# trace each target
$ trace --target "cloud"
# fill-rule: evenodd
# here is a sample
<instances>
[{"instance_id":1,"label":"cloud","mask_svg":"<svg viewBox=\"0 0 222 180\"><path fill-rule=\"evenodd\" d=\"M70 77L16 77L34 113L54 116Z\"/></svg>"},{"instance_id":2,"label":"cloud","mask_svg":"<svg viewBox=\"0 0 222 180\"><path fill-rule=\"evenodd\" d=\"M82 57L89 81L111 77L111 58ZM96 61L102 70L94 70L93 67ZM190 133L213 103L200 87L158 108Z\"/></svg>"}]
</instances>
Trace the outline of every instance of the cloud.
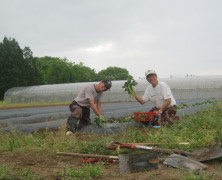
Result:
<instances>
[{"instance_id":1,"label":"cloud","mask_svg":"<svg viewBox=\"0 0 222 180\"><path fill-rule=\"evenodd\" d=\"M154 69L163 77L168 77L172 74L208 74L215 73L222 74L221 70L222 66L221 60L222 54L222 38L221 34L222 30L222 10L221 12L222 1L218 0L188 0L184 1L172 0L167 1L163 0L150 1L144 0L114 0L110 1L98 0L83 0L79 1L75 0L40 0L36 1L32 0L23 0L19 1L13 0L0 0L0 4L2 8L0 15L1 26L0 33L2 37L5 36L15 38L23 49L24 46L29 46L35 56L46 56L67 57L70 61L78 63L81 62L97 71L112 66L126 68L136 79L144 76L144 72L150 67Z\"/></svg>"}]
</instances>

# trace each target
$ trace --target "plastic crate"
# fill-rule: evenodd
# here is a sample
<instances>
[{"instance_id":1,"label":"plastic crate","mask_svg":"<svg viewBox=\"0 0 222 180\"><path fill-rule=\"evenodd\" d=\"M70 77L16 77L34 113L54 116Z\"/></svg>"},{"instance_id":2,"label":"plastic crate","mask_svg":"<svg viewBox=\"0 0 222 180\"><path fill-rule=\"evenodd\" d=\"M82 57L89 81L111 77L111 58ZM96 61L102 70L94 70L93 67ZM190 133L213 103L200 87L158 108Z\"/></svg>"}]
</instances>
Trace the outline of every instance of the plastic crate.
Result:
<instances>
[{"instance_id":1,"label":"plastic crate","mask_svg":"<svg viewBox=\"0 0 222 180\"><path fill-rule=\"evenodd\" d=\"M153 112L134 112L134 121L139 122L153 122L155 118L155 113Z\"/></svg>"}]
</instances>

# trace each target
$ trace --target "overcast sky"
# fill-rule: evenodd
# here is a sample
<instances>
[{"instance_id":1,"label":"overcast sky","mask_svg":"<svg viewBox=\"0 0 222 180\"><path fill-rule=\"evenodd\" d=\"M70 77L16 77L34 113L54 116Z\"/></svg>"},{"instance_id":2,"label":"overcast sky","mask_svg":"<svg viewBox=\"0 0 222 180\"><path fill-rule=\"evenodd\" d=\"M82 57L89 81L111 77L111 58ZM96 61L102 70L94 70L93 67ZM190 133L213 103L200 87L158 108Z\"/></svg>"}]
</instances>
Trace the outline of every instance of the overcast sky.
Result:
<instances>
[{"instance_id":1,"label":"overcast sky","mask_svg":"<svg viewBox=\"0 0 222 180\"><path fill-rule=\"evenodd\" d=\"M66 58L70 61L77 63L82 62L87 66L93 69L97 72L110 66L125 68L137 79L144 76L144 72L148 69L155 69L160 77L168 77L171 75L184 75L188 74L197 75L222 75L222 0L0 0L0 42L4 36L14 38L19 44L21 48L28 46L32 51L34 56L40 57L47 56Z\"/></svg>"}]
</instances>

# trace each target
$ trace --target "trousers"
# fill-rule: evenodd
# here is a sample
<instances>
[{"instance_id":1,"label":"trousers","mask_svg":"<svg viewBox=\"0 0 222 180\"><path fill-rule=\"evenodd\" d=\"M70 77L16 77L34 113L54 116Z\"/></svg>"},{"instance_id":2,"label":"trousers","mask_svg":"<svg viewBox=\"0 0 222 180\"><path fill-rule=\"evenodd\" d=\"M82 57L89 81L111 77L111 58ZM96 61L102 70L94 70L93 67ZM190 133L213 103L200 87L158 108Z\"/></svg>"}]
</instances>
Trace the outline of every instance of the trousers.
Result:
<instances>
[{"instance_id":1,"label":"trousers","mask_svg":"<svg viewBox=\"0 0 222 180\"><path fill-rule=\"evenodd\" d=\"M75 101L73 101L69 106L69 108L71 112L71 114L67 121L67 131L71 131L74 132L81 129L82 128L90 124L91 124L90 113L90 107L85 106L81 106Z\"/></svg>"}]
</instances>

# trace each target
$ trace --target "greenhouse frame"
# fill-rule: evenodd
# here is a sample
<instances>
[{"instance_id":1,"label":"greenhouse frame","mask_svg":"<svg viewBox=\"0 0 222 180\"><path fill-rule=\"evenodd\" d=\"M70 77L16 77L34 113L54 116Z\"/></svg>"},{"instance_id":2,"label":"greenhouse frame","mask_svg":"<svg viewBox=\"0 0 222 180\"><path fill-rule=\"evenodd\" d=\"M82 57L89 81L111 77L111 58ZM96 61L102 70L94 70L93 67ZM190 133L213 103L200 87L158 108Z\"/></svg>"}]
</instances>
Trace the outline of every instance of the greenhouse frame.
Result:
<instances>
[{"instance_id":1,"label":"greenhouse frame","mask_svg":"<svg viewBox=\"0 0 222 180\"><path fill-rule=\"evenodd\" d=\"M63 102L72 101L77 95L79 91L89 84L98 82L85 82L83 83L72 83L64 84L42 85L34 86L18 87L14 87L7 90L4 95L4 101L11 103L24 103L47 102ZM219 76L202 76L184 77L180 77L160 78L159 80L167 83L170 87L175 98L176 99L222 99L222 76L218 75ZM135 99L129 96L129 95L122 87L126 81L112 81L112 86L111 90L104 93L103 98L103 102L112 102L135 101ZM150 84L145 80L137 80L138 84L134 89L138 94L143 95L145 88Z\"/></svg>"}]
</instances>

